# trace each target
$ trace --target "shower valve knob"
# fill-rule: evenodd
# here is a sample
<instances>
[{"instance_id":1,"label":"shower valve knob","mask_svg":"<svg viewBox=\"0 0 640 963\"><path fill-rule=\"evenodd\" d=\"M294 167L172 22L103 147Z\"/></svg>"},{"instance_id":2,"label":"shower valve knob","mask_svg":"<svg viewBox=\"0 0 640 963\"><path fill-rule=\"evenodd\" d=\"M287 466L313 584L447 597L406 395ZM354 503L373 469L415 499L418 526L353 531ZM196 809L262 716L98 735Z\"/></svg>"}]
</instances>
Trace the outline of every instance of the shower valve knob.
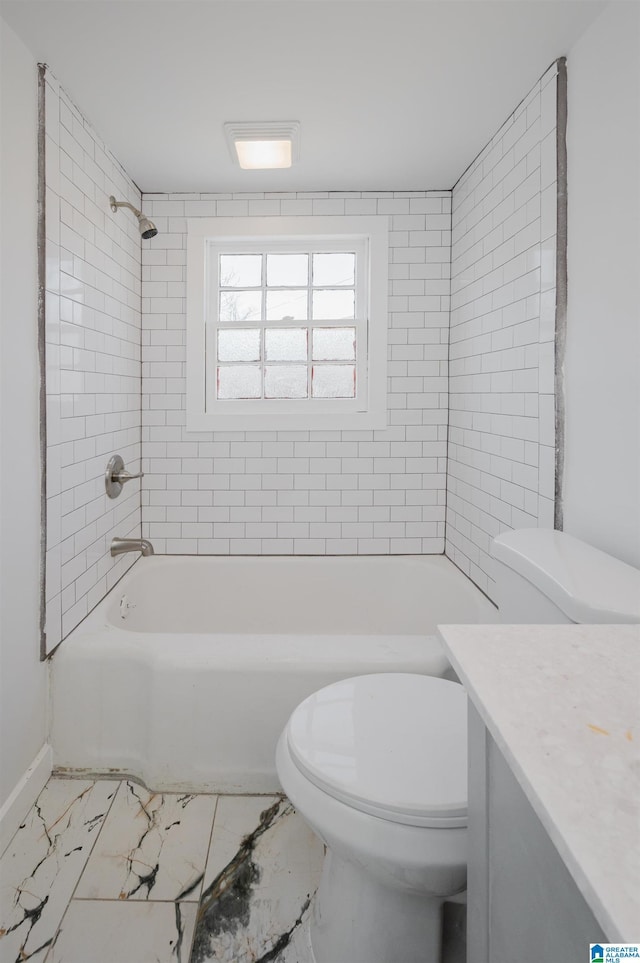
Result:
<instances>
[{"instance_id":1,"label":"shower valve knob","mask_svg":"<svg viewBox=\"0 0 640 963\"><path fill-rule=\"evenodd\" d=\"M140 472L136 474L131 473L125 469L123 460L120 455L114 455L109 461L105 473L105 487L108 497L115 498L119 495L125 482L135 479L144 477L144 473Z\"/></svg>"},{"instance_id":2,"label":"shower valve knob","mask_svg":"<svg viewBox=\"0 0 640 963\"><path fill-rule=\"evenodd\" d=\"M143 477L145 473L141 472L136 474L134 474L124 469L117 473L113 475L114 480L123 484L125 482L133 479L137 479Z\"/></svg>"}]
</instances>

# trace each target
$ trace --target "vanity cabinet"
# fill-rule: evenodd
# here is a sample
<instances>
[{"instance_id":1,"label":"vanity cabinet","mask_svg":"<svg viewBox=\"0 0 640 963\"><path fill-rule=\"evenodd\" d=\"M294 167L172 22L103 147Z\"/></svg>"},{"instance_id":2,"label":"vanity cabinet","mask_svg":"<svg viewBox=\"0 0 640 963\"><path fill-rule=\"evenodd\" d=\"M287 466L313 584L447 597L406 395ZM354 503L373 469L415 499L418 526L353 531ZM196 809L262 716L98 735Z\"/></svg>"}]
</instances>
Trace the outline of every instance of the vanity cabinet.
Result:
<instances>
[{"instance_id":1,"label":"vanity cabinet","mask_svg":"<svg viewBox=\"0 0 640 963\"><path fill-rule=\"evenodd\" d=\"M640 915L640 704L637 697L640 678L640 625L461 625L440 627L439 633L454 670L467 691L469 706L468 865L468 963L587 963L590 943L632 943L637 940Z\"/></svg>"},{"instance_id":2,"label":"vanity cabinet","mask_svg":"<svg viewBox=\"0 0 640 963\"><path fill-rule=\"evenodd\" d=\"M589 943L609 942L505 759L472 704L469 710L469 849L467 927L468 963L585 963L589 958ZM597 800L585 799L584 806L597 806Z\"/></svg>"}]
</instances>

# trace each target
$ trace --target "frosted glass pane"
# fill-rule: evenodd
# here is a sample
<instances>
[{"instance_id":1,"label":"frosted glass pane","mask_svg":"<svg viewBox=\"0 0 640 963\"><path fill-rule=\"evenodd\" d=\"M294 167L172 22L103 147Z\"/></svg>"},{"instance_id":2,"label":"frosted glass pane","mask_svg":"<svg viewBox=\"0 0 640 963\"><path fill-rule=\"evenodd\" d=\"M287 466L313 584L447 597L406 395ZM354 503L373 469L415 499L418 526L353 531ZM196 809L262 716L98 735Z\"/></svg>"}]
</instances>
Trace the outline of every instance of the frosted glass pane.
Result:
<instances>
[{"instance_id":1,"label":"frosted glass pane","mask_svg":"<svg viewBox=\"0 0 640 963\"><path fill-rule=\"evenodd\" d=\"M286 328L282 329L268 328L265 331L265 356L267 361L307 361L307 328Z\"/></svg>"},{"instance_id":2,"label":"frosted glass pane","mask_svg":"<svg viewBox=\"0 0 640 963\"><path fill-rule=\"evenodd\" d=\"M314 365L312 371L312 397L317 398L355 398L355 365Z\"/></svg>"},{"instance_id":3,"label":"frosted glass pane","mask_svg":"<svg viewBox=\"0 0 640 963\"><path fill-rule=\"evenodd\" d=\"M355 315L355 296L353 290L324 290L313 292L313 319L340 320L353 319Z\"/></svg>"},{"instance_id":4,"label":"frosted glass pane","mask_svg":"<svg viewBox=\"0 0 640 963\"><path fill-rule=\"evenodd\" d=\"M262 255L255 254L230 255L220 255L220 287L253 287L261 285Z\"/></svg>"},{"instance_id":5,"label":"frosted glass pane","mask_svg":"<svg viewBox=\"0 0 640 963\"><path fill-rule=\"evenodd\" d=\"M307 367L300 365L284 365L280 366L265 366L265 397L273 399L304 398L308 397L307 378Z\"/></svg>"},{"instance_id":6,"label":"frosted glass pane","mask_svg":"<svg viewBox=\"0 0 640 963\"><path fill-rule=\"evenodd\" d=\"M331 253L329 254L313 254L313 285L321 286L355 285L355 253Z\"/></svg>"},{"instance_id":7,"label":"frosted glass pane","mask_svg":"<svg viewBox=\"0 0 640 963\"><path fill-rule=\"evenodd\" d=\"M355 328L313 328L312 354L313 360L355 360Z\"/></svg>"},{"instance_id":8,"label":"frosted glass pane","mask_svg":"<svg viewBox=\"0 0 640 963\"><path fill-rule=\"evenodd\" d=\"M220 293L220 321L225 322L240 322L261 320L262 291L256 291L228 291Z\"/></svg>"},{"instance_id":9,"label":"frosted glass pane","mask_svg":"<svg viewBox=\"0 0 640 963\"><path fill-rule=\"evenodd\" d=\"M307 293L306 289L295 291L267 291L267 310L266 314L267 320L307 320Z\"/></svg>"},{"instance_id":10,"label":"frosted glass pane","mask_svg":"<svg viewBox=\"0 0 640 963\"><path fill-rule=\"evenodd\" d=\"M226 367L218 366L217 373L218 399L239 399L260 398L262 386L261 370L259 366L238 365Z\"/></svg>"},{"instance_id":11,"label":"frosted glass pane","mask_svg":"<svg viewBox=\"0 0 640 963\"><path fill-rule=\"evenodd\" d=\"M218 361L253 361L260 360L260 329L226 329L218 331Z\"/></svg>"},{"instance_id":12,"label":"frosted glass pane","mask_svg":"<svg viewBox=\"0 0 640 963\"><path fill-rule=\"evenodd\" d=\"M308 282L308 254L268 254L267 259L267 286L306 286Z\"/></svg>"}]
</instances>

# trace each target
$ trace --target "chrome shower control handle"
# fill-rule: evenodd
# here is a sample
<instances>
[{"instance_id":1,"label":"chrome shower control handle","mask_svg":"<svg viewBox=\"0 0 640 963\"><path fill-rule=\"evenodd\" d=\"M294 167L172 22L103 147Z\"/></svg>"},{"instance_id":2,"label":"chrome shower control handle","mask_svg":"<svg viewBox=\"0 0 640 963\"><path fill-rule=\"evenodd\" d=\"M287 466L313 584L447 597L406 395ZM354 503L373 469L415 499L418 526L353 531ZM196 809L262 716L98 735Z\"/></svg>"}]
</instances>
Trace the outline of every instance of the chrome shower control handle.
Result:
<instances>
[{"instance_id":1,"label":"chrome shower control handle","mask_svg":"<svg viewBox=\"0 0 640 963\"><path fill-rule=\"evenodd\" d=\"M140 472L136 474L131 473L125 469L123 460L120 455L114 455L109 461L105 473L105 487L108 497L116 499L122 490L123 484L130 480L144 477L144 473Z\"/></svg>"},{"instance_id":2,"label":"chrome shower control handle","mask_svg":"<svg viewBox=\"0 0 640 963\"><path fill-rule=\"evenodd\" d=\"M124 469L112 475L113 480L123 483L130 480L144 477L144 472L140 472L136 474L133 474Z\"/></svg>"}]
</instances>

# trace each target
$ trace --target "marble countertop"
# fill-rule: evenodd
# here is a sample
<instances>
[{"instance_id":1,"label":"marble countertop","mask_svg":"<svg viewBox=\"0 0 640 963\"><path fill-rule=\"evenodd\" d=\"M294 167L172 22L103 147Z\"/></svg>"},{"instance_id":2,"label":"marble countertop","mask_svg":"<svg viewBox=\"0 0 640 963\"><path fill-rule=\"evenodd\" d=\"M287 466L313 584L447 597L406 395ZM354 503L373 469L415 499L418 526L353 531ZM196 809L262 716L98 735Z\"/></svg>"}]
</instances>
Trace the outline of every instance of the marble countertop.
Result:
<instances>
[{"instance_id":1,"label":"marble countertop","mask_svg":"<svg viewBox=\"0 0 640 963\"><path fill-rule=\"evenodd\" d=\"M637 941L640 916L640 626L620 625L462 625L438 627L447 654L489 731L507 761L591 909L610 941Z\"/></svg>"}]
</instances>

